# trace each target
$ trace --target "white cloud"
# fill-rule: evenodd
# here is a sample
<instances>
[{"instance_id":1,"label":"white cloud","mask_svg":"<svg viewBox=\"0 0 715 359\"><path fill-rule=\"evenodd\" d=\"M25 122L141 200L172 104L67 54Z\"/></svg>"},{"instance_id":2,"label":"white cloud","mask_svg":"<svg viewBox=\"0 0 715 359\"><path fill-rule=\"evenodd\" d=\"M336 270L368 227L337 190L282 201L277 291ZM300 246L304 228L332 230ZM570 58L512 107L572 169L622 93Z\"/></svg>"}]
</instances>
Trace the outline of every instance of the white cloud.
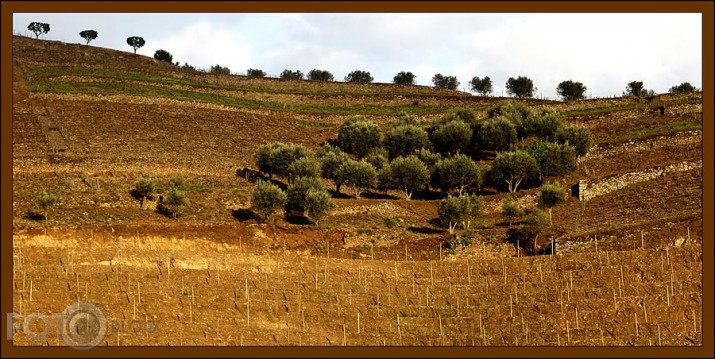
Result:
<instances>
[{"instance_id":1,"label":"white cloud","mask_svg":"<svg viewBox=\"0 0 715 359\"><path fill-rule=\"evenodd\" d=\"M173 60L182 64L186 62L195 67L207 69L216 64L230 68L233 73L244 73L248 68L261 66L252 60L252 45L249 39L245 34L226 28L216 26L207 21L200 21L186 27L176 34L163 39L155 39L156 49L165 49L173 55Z\"/></svg>"}]
</instances>

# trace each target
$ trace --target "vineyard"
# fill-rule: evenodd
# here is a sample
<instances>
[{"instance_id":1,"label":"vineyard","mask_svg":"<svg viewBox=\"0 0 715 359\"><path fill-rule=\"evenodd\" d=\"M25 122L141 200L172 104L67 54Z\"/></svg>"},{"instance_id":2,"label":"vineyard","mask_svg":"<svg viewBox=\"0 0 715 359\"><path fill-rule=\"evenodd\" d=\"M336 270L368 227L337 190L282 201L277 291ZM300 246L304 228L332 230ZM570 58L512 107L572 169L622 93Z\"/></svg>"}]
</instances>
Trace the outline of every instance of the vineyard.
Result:
<instances>
[{"instance_id":1,"label":"vineyard","mask_svg":"<svg viewBox=\"0 0 715 359\"><path fill-rule=\"evenodd\" d=\"M662 116L647 102L627 97L570 102L523 100L534 110L551 109L565 116L567 124L582 124L592 132L595 146L578 161L578 170L563 177L544 178L571 187L579 183L598 184L669 168L582 200L575 193L553 210L553 224L539 238L540 244L556 243L558 254L531 256L505 239L509 227L500 210L505 194L488 187L481 192L486 211L474 224L472 244L447 250L448 230L435 224L440 196L427 194L407 201L397 191L386 193L371 190L359 199L335 195L335 206L317 226L279 217L274 227L264 223L250 211L254 182L239 174L242 169L256 170L255 155L259 145L272 141L291 142L315 150L327 139L336 138L340 123L357 114L386 127L402 113L414 114L420 122L432 121L454 108L468 108L482 118L490 106L504 99L418 86L297 81L188 72L173 65L120 51L13 36L13 311L21 315L62 313L72 303L87 301L101 308L109 325L102 346L703 346L703 253L702 94L663 94L658 99L666 108ZM147 200L142 209L128 191L142 175L150 175L163 190L174 177L182 175L191 207L177 220L157 213L155 200ZM39 221L35 197L39 189L50 189L60 194L60 204ZM23 334L22 325L12 340L19 346L67 346L54 334L40 341ZM534 208L538 189L526 186L516 193L519 205ZM44 331L39 320L29 326L35 333Z\"/></svg>"}]
</instances>

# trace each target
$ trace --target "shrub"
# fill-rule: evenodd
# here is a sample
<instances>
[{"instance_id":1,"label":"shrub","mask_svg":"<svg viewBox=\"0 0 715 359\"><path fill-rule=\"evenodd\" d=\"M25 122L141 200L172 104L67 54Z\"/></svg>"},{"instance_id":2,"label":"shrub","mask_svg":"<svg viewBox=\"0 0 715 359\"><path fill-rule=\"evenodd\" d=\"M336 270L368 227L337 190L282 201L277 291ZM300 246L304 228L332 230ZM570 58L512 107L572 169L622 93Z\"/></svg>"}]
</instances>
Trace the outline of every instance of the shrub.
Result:
<instances>
[{"instance_id":1,"label":"shrub","mask_svg":"<svg viewBox=\"0 0 715 359\"><path fill-rule=\"evenodd\" d=\"M525 214L514 197L510 195L505 197L503 201L502 208L502 212L509 222L509 228L511 228L514 220Z\"/></svg>"},{"instance_id":2,"label":"shrub","mask_svg":"<svg viewBox=\"0 0 715 359\"><path fill-rule=\"evenodd\" d=\"M287 198L285 193L277 186L269 182L259 181L254 189L252 196L252 208L261 214L264 220L268 219L280 208L285 205Z\"/></svg>"},{"instance_id":3,"label":"shrub","mask_svg":"<svg viewBox=\"0 0 715 359\"><path fill-rule=\"evenodd\" d=\"M426 131L421 128L414 125L402 125L392 129L385 134L384 143L384 147L388 152L389 158L393 159L402 156L406 156L421 148L430 148L432 144L429 139Z\"/></svg>"},{"instance_id":4,"label":"shrub","mask_svg":"<svg viewBox=\"0 0 715 359\"><path fill-rule=\"evenodd\" d=\"M527 125L527 133L536 136L541 139L552 142L556 141L557 134L563 127L564 122L563 117L553 110L544 110L539 115L534 117Z\"/></svg>"},{"instance_id":5,"label":"shrub","mask_svg":"<svg viewBox=\"0 0 715 359\"><path fill-rule=\"evenodd\" d=\"M465 228L469 228L469 221L478 215L483 211L484 207L482 199L474 195L461 195L458 197L449 197L441 201L438 210L439 218L442 224L448 227L450 234L453 234L456 227L460 224Z\"/></svg>"},{"instance_id":6,"label":"shrub","mask_svg":"<svg viewBox=\"0 0 715 359\"><path fill-rule=\"evenodd\" d=\"M160 203L157 207L158 211L170 214L175 218L183 214L190 204L189 200L182 191L173 186L170 187L165 201Z\"/></svg>"},{"instance_id":7,"label":"shrub","mask_svg":"<svg viewBox=\"0 0 715 359\"><path fill-rule=\"evenodd\" d=\"M506 101L501 101L488 109L487 112L487 117L490 118L500 117L501 116L506 118L513 123L517 131L517 136L524 139L528 134L528 124L533 120L534 115L531 109L524 104L511 100Z\"/></svg>"},{"instance_id":8,"label":"shrub","mask_svg":"<svg viewBox=\"0 0 715 359\"><path fill-rule=\"evenodd\" d=\"M47 225L49 211L57 206L59 202L59 196L54 192L50 190L43 190L35 194L35 201L37 205L41 210L43 214L45 221L45 225Z\"/></svg>"}]
</instances>

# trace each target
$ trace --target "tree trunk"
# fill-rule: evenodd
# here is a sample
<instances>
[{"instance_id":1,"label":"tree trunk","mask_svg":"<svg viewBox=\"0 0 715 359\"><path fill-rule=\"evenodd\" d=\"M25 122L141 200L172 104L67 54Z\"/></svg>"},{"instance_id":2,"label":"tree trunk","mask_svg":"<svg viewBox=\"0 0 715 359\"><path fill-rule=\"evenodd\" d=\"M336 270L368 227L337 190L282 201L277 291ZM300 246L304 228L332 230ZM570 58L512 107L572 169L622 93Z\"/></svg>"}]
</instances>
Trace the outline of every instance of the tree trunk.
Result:
<instances>
[{"instance_id":1,"label":"tree trunk","mask_svg":"<svg viewBox=\"0 0 715 359\"><path fill-rule=\"evenodd\" d=\"M552 209L550 206L549 211L549 215L550 225L554 224L552 222Z\"/></svg>"},{"instance_id":2,"label":"tree trunk","mask_svg":"<svg viewBox=\"0 0 715 359\"><path fill-rule=\"evenodd\" d=\"M143 197L139 199L140 203L140 209L144 208L143 207L144 198Z\"/></svg>"}]
</instances>

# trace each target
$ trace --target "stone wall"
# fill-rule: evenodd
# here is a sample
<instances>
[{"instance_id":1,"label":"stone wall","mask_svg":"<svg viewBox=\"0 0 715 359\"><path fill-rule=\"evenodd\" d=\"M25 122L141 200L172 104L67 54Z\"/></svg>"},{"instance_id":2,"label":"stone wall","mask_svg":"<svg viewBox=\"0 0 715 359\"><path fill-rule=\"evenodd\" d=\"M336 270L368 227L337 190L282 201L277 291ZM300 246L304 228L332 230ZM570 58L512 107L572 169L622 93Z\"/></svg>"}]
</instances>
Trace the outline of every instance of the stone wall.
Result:
<instances>
[{"instance_id":1,"label":"stone wall","mask_svg":"<svg viewBox=\"0 0 715 359\"><path fill-rule=\"evenodd\" d=\"M667 166L657 167L624 174L611 176L592 181L580 180L578 183L578 196L581 201L587 201L595 197L607 194L637 183L647 181L671 173L691 170L702 167L702 160L696 161L688 161Z\"/></svg>"}]
</instances>

